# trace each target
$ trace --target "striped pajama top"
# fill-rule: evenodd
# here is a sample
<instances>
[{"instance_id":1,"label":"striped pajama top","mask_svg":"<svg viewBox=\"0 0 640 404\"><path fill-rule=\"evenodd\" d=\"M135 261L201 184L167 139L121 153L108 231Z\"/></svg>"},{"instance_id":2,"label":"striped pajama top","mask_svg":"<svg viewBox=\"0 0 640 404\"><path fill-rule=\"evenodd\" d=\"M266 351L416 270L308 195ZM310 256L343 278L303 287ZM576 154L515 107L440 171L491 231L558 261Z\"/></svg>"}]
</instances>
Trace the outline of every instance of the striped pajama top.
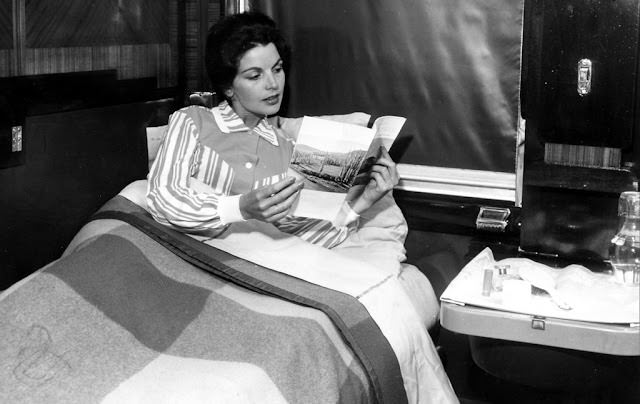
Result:
<instances>
[{"instance_id":1,"label":"striped pajama top","mask_svg":"<svg viewBox=\"0 0 640 404\"><path fill-rule=\"evenodd\" d=\"M255 128L249 129L226 101L211 109L199 106L189 106L174 112L170 117L167 131L148 176L147 204L151 215L159 222L184 232L205 234L213 237L220 234L234 221L242 220L239 211L239 196L259 187L269 185L286 178L290 159L297 134L283 129L284 126L293 128L297 125L282 125L289 119L277 117L261 120ZM346 214L343 223L330 222L325 220L288 216L273 224L284 232L295 235L309 242L330 248L342 242L357 226L357 216ZM204 191L192 185L197 181L211 187Z\"/></svg>"}]
</instances>

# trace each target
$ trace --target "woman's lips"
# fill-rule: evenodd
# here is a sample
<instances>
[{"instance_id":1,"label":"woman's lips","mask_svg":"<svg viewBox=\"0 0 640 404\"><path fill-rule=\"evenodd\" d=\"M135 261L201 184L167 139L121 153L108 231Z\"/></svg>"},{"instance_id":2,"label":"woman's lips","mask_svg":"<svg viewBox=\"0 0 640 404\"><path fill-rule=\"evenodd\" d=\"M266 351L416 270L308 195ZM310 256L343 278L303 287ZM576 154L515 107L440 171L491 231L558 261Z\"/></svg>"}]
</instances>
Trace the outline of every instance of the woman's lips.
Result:
<instances>
[{"instance_id":1,"label":"woman's lips","mask_svg":"<svg viewBox=\"0 0 640 404\"><path fill-rule=\"evenodd\" d=\"M278 103L280 98L279 94L277 94L272 96L271 96L264 99L264 100L267 104L274 105Z\"/></svg>"}]
</instances>

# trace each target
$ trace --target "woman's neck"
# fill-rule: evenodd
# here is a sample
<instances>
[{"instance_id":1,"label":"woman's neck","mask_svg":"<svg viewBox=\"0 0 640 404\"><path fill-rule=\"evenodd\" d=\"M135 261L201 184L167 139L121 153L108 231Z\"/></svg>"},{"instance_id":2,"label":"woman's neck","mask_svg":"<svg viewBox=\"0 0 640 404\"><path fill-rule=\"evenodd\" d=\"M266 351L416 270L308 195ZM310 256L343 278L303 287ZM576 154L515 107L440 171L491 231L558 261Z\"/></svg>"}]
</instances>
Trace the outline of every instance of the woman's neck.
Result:
<instances>
[{"instance_id":1,"label":"woman's neck","mask_svg":"<svg viewBox=\"0 0 640 404\"><path fill-rule=\"evenodd\" d=\"M233 109L246 126L252 129L257 126L260 121L263 117L248 111L242 107L236 105L232 101L230 104Z\"/></svg>"},{"instance_id":2,"label":"woman's neck","mask_svg":"<svg viewBox=\"0 0 640 404\"><path fill-rule=\"evenodd\" d=\"M247 127L252 128L256 127L262 118L250 113L243 116L244 115L239 115L240 117Z\"/></svg>"}]
</instances>

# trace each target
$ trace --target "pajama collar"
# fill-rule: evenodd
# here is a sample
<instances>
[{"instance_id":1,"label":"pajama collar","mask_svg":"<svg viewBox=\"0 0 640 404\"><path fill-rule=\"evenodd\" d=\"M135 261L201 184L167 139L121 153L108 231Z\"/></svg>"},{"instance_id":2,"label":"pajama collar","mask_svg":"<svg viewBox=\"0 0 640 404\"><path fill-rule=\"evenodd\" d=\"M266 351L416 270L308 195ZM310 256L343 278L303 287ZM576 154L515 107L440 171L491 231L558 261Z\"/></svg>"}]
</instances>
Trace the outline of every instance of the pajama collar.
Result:
<instances>
[{"instance_id":1,"label":"pajama collar","mask_svg":"<svg viewBox=\"0 0 640 404\"><path fill-rule=\"evenodd\" d=\"M223 101L216 107L212 108L212 111L217 124L223 133L249 132L250 130L229 104L227 101ZM273 145L279 146L276 134L272 126L266 118L262 118L253 130L253 131Z\"/></svg>"}]
</instances>

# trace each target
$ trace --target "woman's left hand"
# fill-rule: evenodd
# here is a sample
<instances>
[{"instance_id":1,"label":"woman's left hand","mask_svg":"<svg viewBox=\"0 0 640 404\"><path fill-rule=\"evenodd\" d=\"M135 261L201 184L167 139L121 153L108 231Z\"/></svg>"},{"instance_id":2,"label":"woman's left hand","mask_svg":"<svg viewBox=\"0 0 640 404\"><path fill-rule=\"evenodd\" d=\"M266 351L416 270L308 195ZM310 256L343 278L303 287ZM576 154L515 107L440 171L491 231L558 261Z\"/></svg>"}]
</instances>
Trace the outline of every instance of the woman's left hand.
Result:
<instances>
[{"instance_id":1,"label":"woman's left hand","mask_svg":"<svg viewBox=\"0 0 640 404\"><path fill-rule=\"evenodd\" d=\"M359 214L370 207L398 184L399 180L399 176L396 165L385 148L381 147L379 157L370 169L368 173L369 179L362 192L355 201L351 202L351 207L355 212Z\"/></svg>"}]
</instances>

